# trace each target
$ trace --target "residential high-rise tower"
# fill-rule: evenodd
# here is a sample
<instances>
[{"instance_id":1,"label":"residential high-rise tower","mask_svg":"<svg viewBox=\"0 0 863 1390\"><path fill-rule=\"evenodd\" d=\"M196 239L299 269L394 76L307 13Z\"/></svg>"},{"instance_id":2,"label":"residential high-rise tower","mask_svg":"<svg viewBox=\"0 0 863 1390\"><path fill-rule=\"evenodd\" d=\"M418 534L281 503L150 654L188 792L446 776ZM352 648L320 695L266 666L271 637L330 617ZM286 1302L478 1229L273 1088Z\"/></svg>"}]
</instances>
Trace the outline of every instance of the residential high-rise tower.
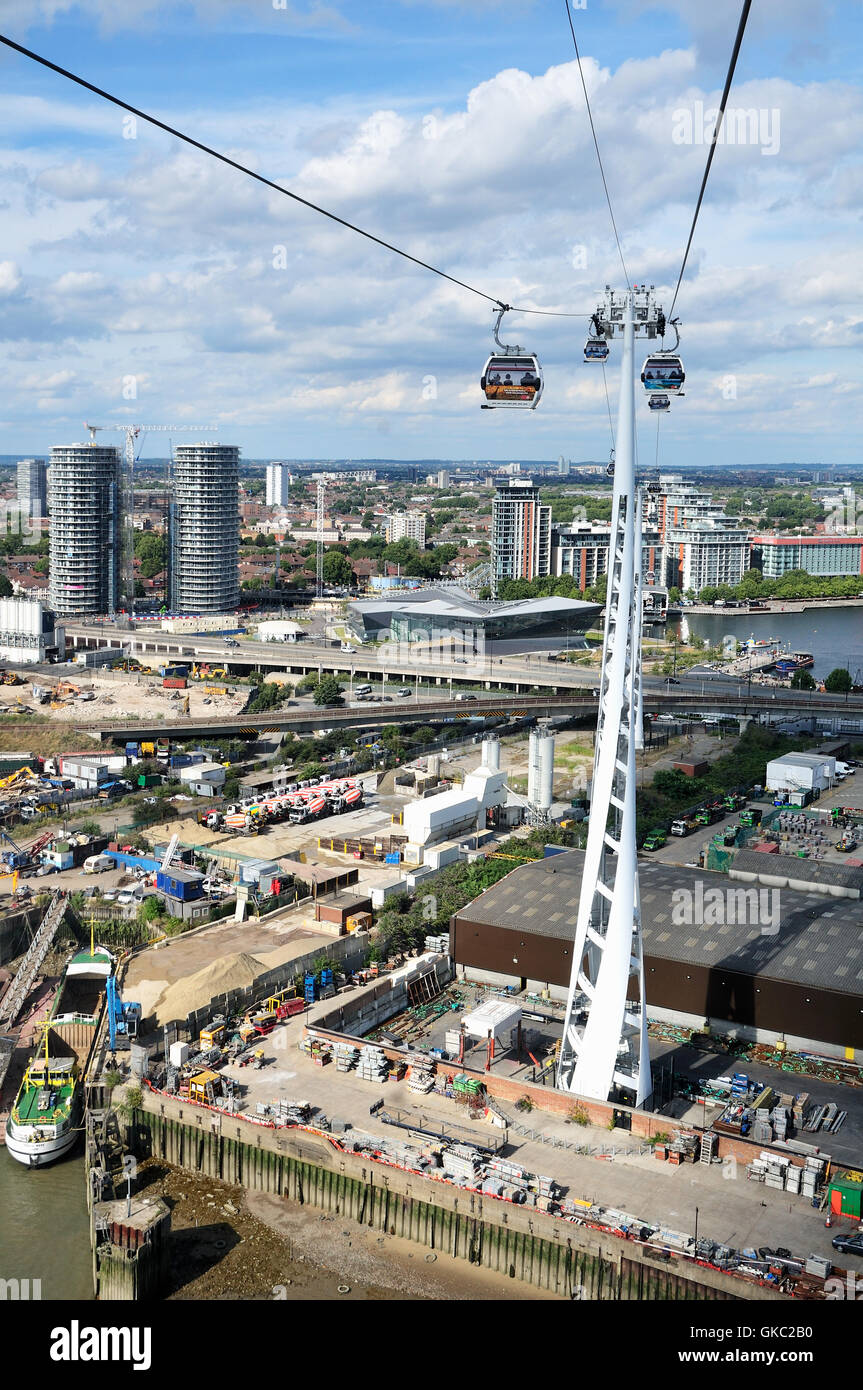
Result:
<instances>
[{"instance_id":1,"label":"residential high-rise tower","mask_svg":"<svg viewBox=\"0 0 863 1390\"><path fill-rule=\"evenodd\" d=\"M172 470L172 496L169 515L169 590L171 611L182 613L218 613L236 608L239 600L238 567L239 523L239 449L235 446L209 443L175 446Z\"/></svg>"},{"instance_id":2,"label":"residential high-rise tower","mask_svg":"<svg viewBox=\"0 0 863 1390\"><path fill-rule=\"evenodd\" d=\"M54 612L65 615L107 614L115 612L118 598L119 532L119 488L120 452L115 447L86 444L52 447L48 501L51 517L49 557L49 605Z\"/></svg>"}]
</instances>

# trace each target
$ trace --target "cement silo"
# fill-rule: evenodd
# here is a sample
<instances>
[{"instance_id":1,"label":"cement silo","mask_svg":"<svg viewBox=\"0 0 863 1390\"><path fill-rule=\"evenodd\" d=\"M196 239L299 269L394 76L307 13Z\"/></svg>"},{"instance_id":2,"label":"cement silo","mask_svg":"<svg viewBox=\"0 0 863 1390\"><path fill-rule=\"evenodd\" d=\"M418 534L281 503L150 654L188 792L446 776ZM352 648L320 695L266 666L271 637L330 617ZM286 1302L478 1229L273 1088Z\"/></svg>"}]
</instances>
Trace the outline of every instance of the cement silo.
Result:
<instances>
[{"instance_id":1,"label":"cement silo","mask_svg":"<svg viewBox=\"0 0 863 1390\"><path fill-rule=\"evenodd\" d=\"M544 729L535 729L530 733L529 750L528 783L528 801L532 810L540 813L545 820L552 805L553 799L554 755L554 736Z\"/></svg>"},{"instance_id":2,"label":"cement silo","mask_svg":"<svg viewBox=\"0 0 863 1390\"><path fill-rule=\"evenodd\" d=\"M498 738L494 735L489 735L482 740L482 752L481 765L492 771L500 771L500 743Z\"/></svg>"}]
</instances>

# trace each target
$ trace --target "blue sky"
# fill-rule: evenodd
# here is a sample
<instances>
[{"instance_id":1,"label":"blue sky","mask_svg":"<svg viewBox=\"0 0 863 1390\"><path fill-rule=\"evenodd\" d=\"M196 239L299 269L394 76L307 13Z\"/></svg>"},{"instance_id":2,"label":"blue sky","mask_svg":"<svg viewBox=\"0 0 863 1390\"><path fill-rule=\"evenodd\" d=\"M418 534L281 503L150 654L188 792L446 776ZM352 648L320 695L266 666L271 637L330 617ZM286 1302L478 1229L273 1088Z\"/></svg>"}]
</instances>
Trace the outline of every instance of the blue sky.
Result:
<instances>
[{"instance_id":1,"label":"blue sky","mask_svg":"<svg viewBox=\"0 0 863 1390\"><path fill-rule=\"evenodd\" d=\"M132 139L120 112L6 49L0 53L0 347L7 386L0 412L0 453L40 451L82 438L82 420L218 423L220 437L253 457L601 457L610 444L604 394L595 370L581 365L582 322L522 317L507 332L543 357L547 390L536 413L480 412L478 378L490 339L490 308L139 123ZM620 278L562 0L512 5L486 0L404 0L272 4L270 0L199 0L198 5L139 0L130 13L113 0L4 0L4 33L474 285L517 303L581 311L593 308L598 288ZM740 59L731 105L764 113L761 138L718 151L681 298L688 395L663 422L660 462L857 461L863 404L859 363L862 177L859 145L863 19L859 5L815 0L757 0ZM590 0L573 15L629 271L671 296L706 150L674 141L680 114L716 105L740 9L737 0ZM641 449L653 455L656 426L639 403ZM762 150L772 129L776 153Z\"/></svg>"}]
</instances>

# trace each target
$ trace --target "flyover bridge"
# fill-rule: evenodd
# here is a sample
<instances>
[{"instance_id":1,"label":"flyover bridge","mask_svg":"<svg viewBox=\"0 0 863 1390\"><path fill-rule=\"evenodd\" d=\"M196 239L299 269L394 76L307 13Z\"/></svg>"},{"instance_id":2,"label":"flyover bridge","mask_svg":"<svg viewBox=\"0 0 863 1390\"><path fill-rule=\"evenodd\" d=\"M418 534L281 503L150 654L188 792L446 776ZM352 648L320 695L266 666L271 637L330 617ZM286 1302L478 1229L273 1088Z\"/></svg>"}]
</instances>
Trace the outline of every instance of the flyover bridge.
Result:
<instances>
[{"instance_id":1,"label":"flyover bridge","mask_svg":"<svg viewBox=\"0 0 863 1390\"><path fill-rule=\"evenodd\" d=\"M392 724L454 722L474 718L515 718L533 714L539 717L596 718L597 698L590 692L563 691L526 697L482 696L469 701L439 700L408 700L387 706L375 702L360 708L334 707L290 708L263 713L166 720L107 723L88 730L103 742L121 742L169 736L176 740L237 736L251 740L265 733L305 733L318 729L378 728ZM697 718L712 716L751 720L766 714L773 718L785 716L823 715L863 720L863 695L847 696L795 691L749 694L670 692L645 682L644 703L646 712Z\"/></svg>"}]
</instances>

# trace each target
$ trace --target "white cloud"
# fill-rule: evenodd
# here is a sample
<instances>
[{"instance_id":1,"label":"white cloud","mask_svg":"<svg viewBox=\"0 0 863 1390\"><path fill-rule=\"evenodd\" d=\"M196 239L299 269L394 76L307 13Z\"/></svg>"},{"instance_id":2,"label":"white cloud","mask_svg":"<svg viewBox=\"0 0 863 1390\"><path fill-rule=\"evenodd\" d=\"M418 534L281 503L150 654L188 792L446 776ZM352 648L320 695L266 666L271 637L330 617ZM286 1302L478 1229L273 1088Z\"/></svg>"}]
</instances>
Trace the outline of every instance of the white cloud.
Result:
<instances>
[{"instance_id":1,"label":"white cloud","mask_svg":"<svg viewBox=\"0 0 863 1390\"><path fill-rule=\"evenodd\" d=\"M0 295L6 295L14 293L19 287L21 283L21 276L18 268L14 262L7 260L0 262Z\"/></svg>"},{"instance_id":2,"label":"white cloud","mask_svg":"<svg viewBox=\"0 0 863 1390\"><path fill-rule=\"evenodd\" d=\"M349 457L384 419L428 455L517 449L572 454L567 430L576 422L585 452L603 456L608 434L602 378L580 364L585 321L511 315L503 336L540 352L547 370L544 403L525 421L508 412L479 413L478 377L491 343L491 306L163 136L88 141L87 159L66 160L44 141L31 149L18 128L1 153L16 260L0 265L0 294L28 288L2 323L20 362L37 356L48 378L80 354L73 388L83 411L123 411L116 374L147 379L147 414L178 419L180 411L284 431L288 457L306 452L305 438L340 439ZM289 103L171 114L170 118L323 205L495 296L523 305L590 312L602 285L621 278L574 63L564 62L536 76L509 68L467 92L460 109L445 114L386 103L358 115L342 100L315 111ZM855 86L770 79L740 84L738 105L781 109L781 152L769 160L753 147L719 149L679 301L689 386L668 422L668 437L697 449L705 418L726 437L794 418L807 380L829 374L838 392L856 375L861 331L846 292L863 271L859 234L863 181L852 179L863 97ZM705 156L704 147L674 146L671 135L674 108L699 100L708 107L719 95L695 85L694 52L677 49L605 69L586 58L585 70L628 265L634 279L655 282L669 304ZM740 377L737 402L722 403L716 383L729 371ZM437 400L423 402L420 385L428 374L438 379ZM850 425L863 425L855 394L847 402ZM618 369L608 371L614 412ZM284 247L283 269L274 264L275 247Z\"/></svg>"}]
</instances>

